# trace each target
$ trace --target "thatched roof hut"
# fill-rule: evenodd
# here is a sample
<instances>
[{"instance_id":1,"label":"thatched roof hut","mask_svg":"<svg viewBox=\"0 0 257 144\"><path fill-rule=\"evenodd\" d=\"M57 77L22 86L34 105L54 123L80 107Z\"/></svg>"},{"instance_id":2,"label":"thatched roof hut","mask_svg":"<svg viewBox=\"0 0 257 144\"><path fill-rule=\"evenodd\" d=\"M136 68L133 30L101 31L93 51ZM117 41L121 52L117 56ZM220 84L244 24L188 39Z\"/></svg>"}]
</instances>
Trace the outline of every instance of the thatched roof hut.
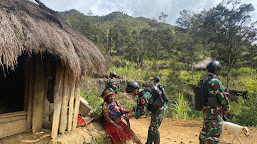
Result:
<instances>
[{"instance_id":1,"label":"thatched roof hut","mask_svg":"<svg viewBox=\"0 0 257 144\"><path fill-rule=\"evenodd\" d=\"M194 65L194 70L205 70L207 66L212 60L211 58L206 58L208 59L205 59Z\"/></svg>"},{"instance_id":2,"label":"thatched roof hut","mask_svg":"<svg viewBox=\"0 0 257 144\"><path fill-rule=\"evenodd\" d=\"M28 0L0 0L0 44L0 85L1 89L0 112L0 138L22 132L32 129L33 133L39 131L43 125L50 122L52 126L52 138L56 137L58 133L64 133L65 129L69 131L76 128L76 123L79 104L80 90L80 83L81 75L85 74L89 74L95 71L102 73L106 70L106 60L97 47L91 41L62 21L56 12L49 9L39 1L36 4ZM65 128L66 121L68 121L68 129ZM77 95L74 96L75 91Z\"/></svg>"},{"instance_id":3,"label":"thatched roof hut","mask_svg":"<svg viewBox=\"0 0 257 144\"><path fill-rule=\"evenodd\" d=\"M72 69L74 73L79 74L82 72L91 72L95 68L102 72L105 67L105 58L94 44L78 32L72 29L66 24L60 20L60 19L54 11L48 10L42 6L31 2L27 0L1 0L0 5L1 9L0 10L1 15L0 20L1 24L0 31L1 35L0 40L0 55L1 59L0 64L12 68L17 64L18 57L24 53L32 54L33 53L42 53L46 52L46 51L52 55L57 56L68 66Z\"/></svg>"}]
</instances>

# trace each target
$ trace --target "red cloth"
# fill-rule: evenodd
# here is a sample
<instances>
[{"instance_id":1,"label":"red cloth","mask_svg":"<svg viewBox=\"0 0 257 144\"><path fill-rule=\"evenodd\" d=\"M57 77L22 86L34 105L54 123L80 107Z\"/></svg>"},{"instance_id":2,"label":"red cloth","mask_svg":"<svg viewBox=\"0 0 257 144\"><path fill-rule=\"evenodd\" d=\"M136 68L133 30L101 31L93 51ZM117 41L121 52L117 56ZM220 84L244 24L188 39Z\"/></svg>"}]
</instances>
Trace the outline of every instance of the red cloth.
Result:
<instances>
[{"instance_id":1,"label":"red cloth","mask_svg":"<svg viewBox=\"0 0 257 144\"><path fill-rule=\"evenodd\" d=\"M104 123L104 127L109 134L114 144L121 143L125 142L125 141L130 139L132 136L133 132L132 130L128 130L125 123L121 121L119 122L114 122L123 128L123 130L119 130L115 127L111 125L107 122Z\"/></svg>"},{"instance_id":2,"label":"red cloth","mask_svg":"<svg viewBox=\"0 0 257 144\"><path fill-rule=\"evenodd\" d=\"M85 126L86 124L86 123L83 118L79 115L78 114L77 122L77 126Z\"/></svg>"}]
</instances>

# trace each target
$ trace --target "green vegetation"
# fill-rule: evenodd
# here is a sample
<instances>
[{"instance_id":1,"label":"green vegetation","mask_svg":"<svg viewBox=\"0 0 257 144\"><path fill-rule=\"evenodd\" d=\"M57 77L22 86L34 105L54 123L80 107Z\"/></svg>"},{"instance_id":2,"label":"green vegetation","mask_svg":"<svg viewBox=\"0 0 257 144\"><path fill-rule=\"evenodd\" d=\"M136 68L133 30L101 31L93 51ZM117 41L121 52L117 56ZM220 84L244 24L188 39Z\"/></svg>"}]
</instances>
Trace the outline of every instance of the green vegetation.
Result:
<instances>
[{"instance_id":1,"label":"green vegetation","mask_svg":"<svg viewBox=\"0 0 257 144\"><path fill-rule=\"evenodd\" d=\"M100 91L97 89L91 89L93 90L89 90L85 92L83 90L81 93L81 97L82 97L87 100L87 101L91 107L94 111L95 114L99 116L100 116L102 112L102 108L103 98L100 97L99 94L100 96Z\"/></svg>"},{"instance_id":2,"label":"green vegetation","mask_svg":"<svg viewBox=\"0 0 257 144\"><path fill-rule=\"evenodd\" d=\"M179 96L178 101L173 101L176 103L173 105L171 105L175 108L172 108L172 117L178 119L188 119L188 110L190 109L187 102L185 100L184 102L183 94L179 94Z\"/></svg>"},{"instance_id":3,"label":"green vegetation","mask_svg":"<svg viewBox=\"0 0 257 144\"><path fill-rule=\"evenodd\" d=\"M193 94L192 87L188 84L195 84L207 73L204 71L195 71L193 65L208 57L220 61L223 66L220 76L223 83L226 89L234 89L244 91L242 98L238 97L237 101L232 102L232 114L228 117L235 122L254 126L253 120L254 116L243 112L256 113L256 106L251 102L256 99L257 77L257 43L256 45L257 36L256 23L251 21L251 13L255 8L250 4L243 4L236 0L228 0L230 1L220 3L216 6L208 10L204 10L199 13L195 13L184 9L177 20L177 26L172 26L164 22L168 14L161 13L159 19L135 18L121 12L114 12L104 16L97 16L85 15L75 10L73 10L61 13L66 22L85 35L98 46L110 61L109 71L115 71L127 81L136 80L141 84L150 77L159 75L171 100L166 117L176 117L184 119L202 119L202 114L191 109L190 98ZM91 98L91 95L96 96L94 92L93 91L84 94L88 98L92 99L92 105L98 105L98 99ZM121 97L117 97L125 105L129 104ZM245 99L246 94L248 99Z\"/></svg>"},{"instance_id":4,"label":"green vegetation","mask_svg":"<svg viewBox=\"0 0 257 144\"><path fill-rule=\"evenodd\" d=\"M229 116L231 117L231 121L235 122L233 123L238 123L242 125L246 125L250 126L257 127L257 106L256 108L257 100L257 94L256 92L254 93L249 93L247 94L243 97L239 97L238 101L236 102L232 102L231 105L231 111Z\"/></svg>"}]
</instances>

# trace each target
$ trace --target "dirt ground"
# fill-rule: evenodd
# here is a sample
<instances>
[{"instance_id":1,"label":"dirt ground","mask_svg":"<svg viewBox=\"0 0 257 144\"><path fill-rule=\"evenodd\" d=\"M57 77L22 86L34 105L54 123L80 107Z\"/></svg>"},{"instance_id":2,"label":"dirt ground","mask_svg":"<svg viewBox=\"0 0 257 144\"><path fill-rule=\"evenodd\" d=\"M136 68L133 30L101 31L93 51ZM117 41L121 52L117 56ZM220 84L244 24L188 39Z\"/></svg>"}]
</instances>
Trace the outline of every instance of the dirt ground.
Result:
<instances>
[{"instance_id":1,"label":"dirt ground","mask_svg":"<svg viewBox=\"0 0 257 144\"><path fill-rule=\"evenodd\" d=\"M199 133L202 127L202 122L198 121L194 121L176 120L165 118L162 123L160 129L159 128L161 139L161 144L197 144L199 143L198 139ZM132 130L134 131L140 140L144 143L146 142L148 129L150 122L150 118L141 118L137 120L135 119L131 119L130 121ZM251 128L250 129L250 136L246 138L245 136L241 135L241 140L243 144L257 144L257 129ZM224 138L228 141L226 142L219 142L222 144L230 144L232 141L232 136L227 133L225 133ZM234 144L239 144L239 142L235 140Z\"/></svg>"},{"instance_id":2,"label":"dirt ground","mask_svg":"<svg viewBox=\"0 0 257 144\"><path fill-rule=\"evenodd\" d=\"M177 120L165 118L162 123L160 129L159 129L161 137L161 144L199 144L198 137L202 126L202 122L198 121ZM28 133L24 133L5 138L0 140L0 144L45 144L49 143L50 139L50 130L42 130L44 131L34 134ZM85 141L92 141L91 137L88 132L86 127L76 128L73 132L70 132L67 133L63 136L56 139L56 143L61 144L81 144ZM141 141L145 144L147 137L147 133L150 122L150 118L141 118L137 120L133 118L130 121L132 129ZM246 138L245 136L241 135L241 140L243 144L257 144L257 129L253 128L250 128L250 137ZM94 122L88 125L91 130L93 135L97 137L106 135L106 133L102 126L98 122ZM219 143L221 144L230 144L232 141L232 135L225 133L224 138L228 141ZM235 144L239 144L239 142L235 140Z\"/></svg>"}]
</instances>

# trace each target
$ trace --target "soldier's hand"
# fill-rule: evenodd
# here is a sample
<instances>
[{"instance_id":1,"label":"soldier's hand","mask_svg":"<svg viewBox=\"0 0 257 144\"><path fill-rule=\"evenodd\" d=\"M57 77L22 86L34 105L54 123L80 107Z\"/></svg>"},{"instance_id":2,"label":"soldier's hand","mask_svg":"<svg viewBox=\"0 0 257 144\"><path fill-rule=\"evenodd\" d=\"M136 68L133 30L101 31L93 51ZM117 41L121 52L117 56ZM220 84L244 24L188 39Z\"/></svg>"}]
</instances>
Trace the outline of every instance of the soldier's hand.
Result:
<instances>
[{"instance_id":1,"label":"soldier's hand","mask_svg":"<svg viewBox=\"0 0 257 144\"><path fill-rule=\"evenodd\" d=\"M125 118L125 120L128 120L134 116L135 115L126 115Z\"/></svg>"},{"instance_id":2,"label":"soldier's hand","mask_svg":"<svg viewBox=\"0 0 257 144\"><path fill-rule=\"evenodd\" d=\"M130 113L134 111L135 110L131 109L133 110L128 110L125 112Z\"/></svg>"}]
</instances>

